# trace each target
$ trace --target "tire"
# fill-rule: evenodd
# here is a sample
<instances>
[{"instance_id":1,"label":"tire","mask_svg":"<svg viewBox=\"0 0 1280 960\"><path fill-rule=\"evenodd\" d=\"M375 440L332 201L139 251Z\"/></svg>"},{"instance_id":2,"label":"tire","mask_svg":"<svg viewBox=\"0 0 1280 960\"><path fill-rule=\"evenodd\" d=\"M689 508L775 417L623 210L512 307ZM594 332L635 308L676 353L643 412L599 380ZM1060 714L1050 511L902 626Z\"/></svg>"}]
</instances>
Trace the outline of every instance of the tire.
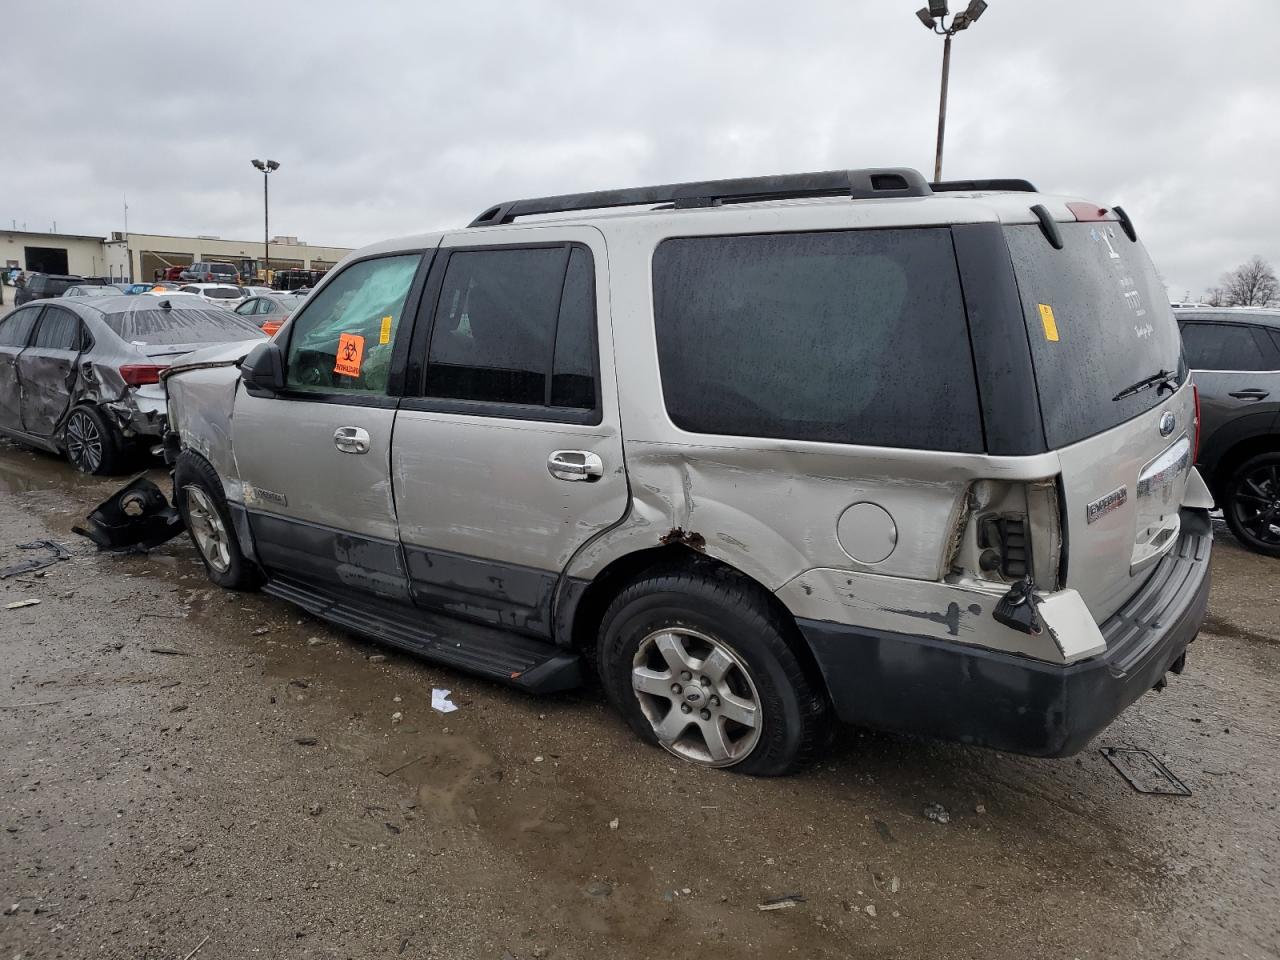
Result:
<instances>
[{"instance_id":1,"label":"tire","mask_svg":"<svg viewBox=\"0 0 1280 960\"><path fill-rule=\"evenodd\" d=\"M82 404L71 411L63 428L63 451L69 462L80 472L92 475L107 475L119 472L124 464L124 439L117 429L97 407Z\"/></svg>"},{"instance_id":2,"label":"tire","mask_svg":"<svg viewBox=\"0 0 1280 960\"><path fill-rule=\"evenodd\" d=\"M1251 457L1236 468L1226 483L1223 499L1223 510L1226 521L1233 534L1247 549L1267 556L1280 557L1280 453L1270 452Z\"/></svg>"},{"instance_id":3,"label":"tire","mask_svg":"<svg viewBox=\"0 0 1280 960\"><path fill-rule=\"evenodd\" d=\"M597 650L600 676L608 699L642 740L662 746L680 758L749 775L774 776L793 772L811 761L827 742L828 708L825 693L805 669L788 640L796 631L771 608L758 586L730 570L651 573L624 589L609 606L602 620Z\"/></svg>"},{"instance_id":4,"label":"tire","mask_svg":"<svg viewBox=\"0 0 1280 960\"><path fill-rule=\"evenodd\" d=\"M174 498L187 530L212 582L224 588L240 590L252 590L260 586L262 579L259 569L247 560L241 552L220 479L214 469L205 459L190 451L182 451L176 461L174 473Z\"/></svg>"}]
</instances>

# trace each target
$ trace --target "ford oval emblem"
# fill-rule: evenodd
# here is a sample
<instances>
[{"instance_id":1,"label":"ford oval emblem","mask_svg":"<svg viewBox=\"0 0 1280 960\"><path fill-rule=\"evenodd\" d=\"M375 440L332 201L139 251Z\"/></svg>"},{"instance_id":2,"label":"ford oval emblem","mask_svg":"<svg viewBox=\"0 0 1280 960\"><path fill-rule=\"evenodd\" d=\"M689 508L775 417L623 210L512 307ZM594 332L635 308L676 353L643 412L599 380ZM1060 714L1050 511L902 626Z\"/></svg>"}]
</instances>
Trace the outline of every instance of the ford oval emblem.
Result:
<instances>
[{"instance_id":1,"label":"ford oval emblem","mask_svg":"<svg viewBox=\"0 0 1280 960\"><path fill-rule=\"evenodd\" d=\"M1176 424L1176 416L1170 411L1165 411L1162 415L1159 422L1159 432L1161 437L1168 437L1174 431Z\"/></svg>"}]
</instances>

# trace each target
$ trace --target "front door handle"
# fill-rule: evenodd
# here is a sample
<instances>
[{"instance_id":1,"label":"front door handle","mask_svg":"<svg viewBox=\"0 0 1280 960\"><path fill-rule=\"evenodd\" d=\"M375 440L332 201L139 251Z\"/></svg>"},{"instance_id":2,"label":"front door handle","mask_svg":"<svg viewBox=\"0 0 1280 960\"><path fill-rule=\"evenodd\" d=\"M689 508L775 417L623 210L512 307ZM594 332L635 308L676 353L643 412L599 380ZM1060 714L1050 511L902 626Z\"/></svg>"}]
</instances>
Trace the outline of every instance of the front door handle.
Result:
<instances>
[{"instance_id":1,"label":"front door handle","mask_svg":"<svg viewBox=\"0 0 1280 960\"><path fill-rule=\"evenodd\" d=\"M370 448L370 437L367 431L358 427L343 426L335 430L333 437L335 447L342 452L350 454L366 454Z\"/></svg>"},{"instance_id":2,"label":"front door handle","mask_svg":"<svg viewBox=\"0 0 1280 960\"><path fill-rule=\"evenodd\" d=\"M604 467L601 458L593 452L578 450L557 450L550 454L547 463L548 470L554 478L569 481L595 481L603 475Z\"/></svg>"},{"instance_id":3,"label":"front door handle","mask_svg":"<svg viewBox=\"0 0 1280 960\"><path fill-rule=\"evenodd\" d=\"M1266 399L1270 392L1255 388L1251 388L1240 391L1228 393L1230 397L1237 399L1261 400Z\"/></svg>"}]
</instances>

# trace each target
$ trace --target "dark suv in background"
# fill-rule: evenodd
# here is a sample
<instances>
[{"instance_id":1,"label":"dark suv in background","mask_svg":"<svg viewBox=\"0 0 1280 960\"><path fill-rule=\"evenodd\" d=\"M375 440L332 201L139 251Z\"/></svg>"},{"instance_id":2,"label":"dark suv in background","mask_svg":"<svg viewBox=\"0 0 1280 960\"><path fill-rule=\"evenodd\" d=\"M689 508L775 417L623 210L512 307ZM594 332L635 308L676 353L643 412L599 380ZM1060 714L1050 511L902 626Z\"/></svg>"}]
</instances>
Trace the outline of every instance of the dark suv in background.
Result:
<instances>
[{"instance_id":1,"label":"dark suv in background","mask_svg":"<svg viewBox=\"0 0 1280 960\"><path fill-rule=\"evenodd\" d=\"M1188 364L1199 391L1201 426L1198 464L1232 532L1249 550L1280 557L1280 312L1251 309L1201 309L1176 311Z\"/></svg>"},{"instance_id":2,"label":"dark suv in background","mask_svg":"<svg viewBox=\"0 0 1280 960\"><path fill-rule=\"evenodd\" d=\"M84 278L74 275L64 275L33 273L28 276L24 285L18 289L15 295L15 305L19 306L34 300L60 297L71 286L85 282Z\"/></svg>"},{"instance_id":3,"label":"dark suv in background","mask_svg":"<svg viewBox=\"0 0 1280 960\"><path fill-rule=\"evenodd\" d=\"M191 281L239 284L239 272L232 264L223 262L195 262L180 272L180 279Z\"/></svg>"}]
</instances>

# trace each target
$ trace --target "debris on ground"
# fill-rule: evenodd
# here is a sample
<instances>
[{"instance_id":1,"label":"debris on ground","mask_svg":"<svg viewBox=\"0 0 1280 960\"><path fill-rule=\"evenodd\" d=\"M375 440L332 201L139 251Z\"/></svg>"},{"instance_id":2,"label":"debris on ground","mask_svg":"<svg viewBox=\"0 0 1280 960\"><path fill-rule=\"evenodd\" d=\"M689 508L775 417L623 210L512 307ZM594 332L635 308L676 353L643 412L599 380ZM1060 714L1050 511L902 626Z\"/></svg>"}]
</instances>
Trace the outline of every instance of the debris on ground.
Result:
<instances>
[{"instance_id":1,"label":"debris on ground","mask_svg":"<svg viewBox=\"0 0 1280 960\"><path fill-rule=\"evenodd\" d=\"M609 821L608 825L610 830L615 830L619 829L620 823L620 819L616 817Z\"/></svg>"},{"instance_id":2,"label":"debris on ground","mask_svg":"<svg viewBox=\"0 0 1280 960\"><path fill-rule=\"evenodd\" d=\"M322 638L313 636L307 639L307 645L310 647L318 647L324 645L325 642Z\"/></svg>"},{"instance_id":3,"label":"debris on ground","mask_svg":"<svg viewBox=\"0 0 1280 960\"><path fill-rule=\"evenodd\" d=\"M391 716L391 721L393 724L397 724L401 722L403 718L402 712L396 710Z\"/></svg>"},{"instance_id":4,"label":"debris on ground","mask_svg":"<svg viewBox=\"0 0 1280 960\"><path fill-rule=\"evenodd\" d=\"M431 705L433 709L446 714L457 710L459 708L449 699L451 692L449 689L433 688L432 695Z\"/></svg>"},{"instance_id":5,"label":"debris on ground","mask_svg":"<svg viewBox=\"0 0 1280 960\"><path fill-rule=\"evenodd\" d=\"M602 881L594 881L586 886L584 892L590 897L600 899L609 897L613 893L613 888L609 883Z\"/></svg>"},{"instance_id":6,"label":"debris on ground","mask_svg":"<svg viewBox=\"0 0 1280 960\"><path fill-rule=\"evenodd\" d=\"M950 814L943 805L934 803L925 807L923 811L923 815L926 819L943 824L950 822Z\"/></svg>"},{"instance_id":7,"label":"debris on ground","mask_svg":"<svg viewBox=\"0 0 1280 960\"><path fill-rule=\"evenodd\" d=\"M51 551L49 555L22 561L0 569L0 580L36 571L51 566L57 562L70 559L72 555L67 549L57 542L50 540L37 540L28 543L18 544L16 549L23 550L37 550L42 549Z\"/></svg>"},{"instance_id":8,"label":"debris on ground","mask_svg":"<svg viewBox=\"0 0 1280 960\"><path fill-rule=\"evenodd\" d=\"M796 893L791 893L776 897L767 899L757 905L757 909L761 911L769 911L790 908L806 901L806 899L802 894Z\"/></svg>"},{"instance_id":9,"label":"debris on ground","mask_svg":"<svg viewBox=\"0 0 1280 960\"><path fill-rule=\"evenodd\" d=\"M387 656L383 654L373 654L368 657L368 662L373 663L381 663L386 662Z\"/></svg>"},{"instance_id":10,"label":"debris on ground","mask_svg":"<svg viewBox=\"0 0 1280 960\"><path fill-rule=\"evenodd\" d=\"M986 814L986 808L984 804L979 803L975 805L975 813L981 815Z\"/></svg>"},{"instance_id":11,"label":"debris on ground","mask_svg":"<svg viewBox=\"0 0 1280 960\"><path fill-rule=\"evenodd\" d=\"M24 608L40 604L42 600L34 598L28 598L22 600L16 601L6 604L6 609L12 610Z\"/></svg>"},{"instance_id":12,"label":"debris on ground","mask_svg":"<svg viewBox=\"0 0 1280 960\"><path fill-rule=\"evenodd\" d=\"M1161 761L1146 749L1108 746L1100 748L1100 752L1137 792L1145 794L1176 796L1191 796L1191 790Z\"/></svg>"},{"instance_id":13,"label":"debris on ground","mask_svg":"<svg viewBox=\"0 0 1280 960\"><path fill-rule=\"evenodd\" d=\"M253 635L258 636L264 635L270 632L270 628L267 626L259 626L253 630Z\"/></svg>"},{"instance_id":14,"label":"debris on ground","mask_svg":"<svg viewBox=\"0 0 1280 960\"><path fill-rule=\"evenodd\" d=\"M72 527L73 532L92 540L100 549L149 548L157 546L177 536L184 527L179 511L169 504L164 494L156 484L140 475L100 504L87 516L86 527Z\"/></svg>"},{"instance_id":15,"label":"debris on ground","mask_svg":"<svg viewBox=\"0 0 1280 960\"><path fill-rule=\"evenodd\" d=\"M323 808L321 804L317 802L310 805L307 812L313 817L317 816L322 812Z\"/></svg>"},{"instance_id":16,"label":"debris on ground","mask_svg":"<svg viewBox=\"0 0 1280 960\"><path fill-rule=\"evenodd\" d=\"M186 656L190 655L188 652L168 647L150 647L149 652L163 655Z\"/></svg>"},{"instance_id":17,"label":"debris on ground","mask_svg":"<svg viewBox=\"0 0 1280 960\"><path fill-rule=\"evenodd\" d=\"M301 746L315 746L318 742L318 738L313 736L301 736L294 738L294 744Z\"/></svg>"},{"instance_id":18,"label":"debris on ground","mask_svg":"<svg viewBox=\"0 0 1280 960\"><path fill-rule=\"evenodd\" d=\"M867 904L865 908L865 913L870 917L874 918L877 916L877 912L876 908L874 904Z\"/></svg>"}]
</instances>

